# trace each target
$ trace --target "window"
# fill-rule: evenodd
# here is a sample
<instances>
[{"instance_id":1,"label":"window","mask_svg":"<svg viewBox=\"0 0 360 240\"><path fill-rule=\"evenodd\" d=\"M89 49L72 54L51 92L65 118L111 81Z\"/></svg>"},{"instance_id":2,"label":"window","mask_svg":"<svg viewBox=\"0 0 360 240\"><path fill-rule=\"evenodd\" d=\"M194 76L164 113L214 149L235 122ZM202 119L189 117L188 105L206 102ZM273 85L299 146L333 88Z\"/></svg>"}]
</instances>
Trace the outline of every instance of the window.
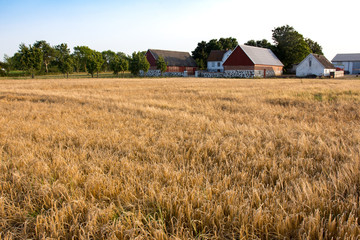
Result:
<instances>
[{"instance_id":1,"label":"window","mask_svg":"<svg viewBox=\"0 0 360 240\"><path fill-rule=\"evenodd\" d=\"M218 62L217 66L220 67L220 62Z\"/></svg>"},{"instance_id":2,"label":"window","mask_svg":"<svg viewBox=\"0 0 360 240\"><path fill-rule=\"evenodd\" d=\"M212 66L214 69L215 66L215 62L212 62Z\"/></svg>"},{"instance_id":3,"label":"window","mask_svg":"<svg viewBox=\"0 0 360 240\"><path fill-rule=\"evenodd\" d=\"M312 63L311 59L309 59L309 67L311 67Z\"/></svg>"}]
</instances>

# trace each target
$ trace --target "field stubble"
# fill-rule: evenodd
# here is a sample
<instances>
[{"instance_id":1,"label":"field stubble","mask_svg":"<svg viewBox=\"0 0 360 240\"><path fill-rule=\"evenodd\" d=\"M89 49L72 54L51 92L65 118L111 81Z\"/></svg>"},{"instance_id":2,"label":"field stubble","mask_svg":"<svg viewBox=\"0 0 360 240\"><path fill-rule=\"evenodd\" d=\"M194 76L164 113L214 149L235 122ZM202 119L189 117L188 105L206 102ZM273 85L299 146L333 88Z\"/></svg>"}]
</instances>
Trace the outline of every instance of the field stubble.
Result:
<instances>
[{"instance_id":1,"label":"field stubble","mask_svg":"<svg viewBox=\"0 0 360 240\"><path fill-rule=\"evenodd\" d=\"M50 238L59 239L283 239L357 239L360 233L360 153L360 82L348 80L265 80L181 79L82 79L60 80L0 80L0 239Z\"/></svg>"}]
</instances>

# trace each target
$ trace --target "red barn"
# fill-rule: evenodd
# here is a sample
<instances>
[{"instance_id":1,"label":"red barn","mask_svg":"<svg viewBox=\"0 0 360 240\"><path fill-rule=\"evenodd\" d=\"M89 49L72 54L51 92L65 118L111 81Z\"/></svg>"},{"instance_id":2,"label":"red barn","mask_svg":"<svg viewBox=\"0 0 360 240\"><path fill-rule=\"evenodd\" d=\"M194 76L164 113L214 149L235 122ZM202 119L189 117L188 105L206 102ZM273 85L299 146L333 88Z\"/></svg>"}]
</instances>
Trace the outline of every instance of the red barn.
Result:
<instances>
[{"instance_id":1,"label":"red barn","mask_svg":"<svg viewBox=\"0 0 360 240\"><path fill-rule=\"evenodd\" d=\"M188 52L181 52L175 51L161 50L149 49L146 54L147 59L150 64L150 69L148 70L155 70L157 69L156 62L159 57L163 58L167 64L167 71L165 72L175 72L182 73L186 70L189 75L194 75L196 70L197 70L197 65L195 61Z\"/></svg>"},{"instance_id":2,"label":"red barn","mask_svg":"<svg viewBox=\"0 0 360 240\"><path fill-rule=\"evenodd\" d=\"M272 75L278 76L282 74L283 65L280 61L270 49L263 48L244 45L238 45L233 51L223 64L225 71L234 70L241 70L264 71L264 78L269 71Z\"/></svg>"}]
</instances>

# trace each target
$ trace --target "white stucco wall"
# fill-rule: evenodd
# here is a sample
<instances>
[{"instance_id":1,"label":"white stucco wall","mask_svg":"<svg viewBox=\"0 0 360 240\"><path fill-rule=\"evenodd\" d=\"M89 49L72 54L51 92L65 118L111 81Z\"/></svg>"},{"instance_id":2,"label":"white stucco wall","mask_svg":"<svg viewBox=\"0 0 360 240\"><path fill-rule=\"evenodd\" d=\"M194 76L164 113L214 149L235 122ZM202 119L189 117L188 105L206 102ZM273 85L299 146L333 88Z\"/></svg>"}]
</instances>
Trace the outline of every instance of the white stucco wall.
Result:
<instances>
[{"instance_id":1,"label":"white stucco wall","mask_svg":"<svg viewBox=\"0 0 360 240\"><path fill-rule=\"evenodd\" d=\"M207 67L208 71L215 72L217 72L219 69L222 73L224 69L223 70L222 62L218 61L210 61L207 63Z\"/></svg>"},{"instance_id":2,"label":"white stucco wall","mask_svg":"<svg viewBox=\"0 0 360 240\"><path fill-rule=\"evenodd\" d=\"M304 77L310 75L325 76L329 76L330 74L330 72L334 72L336 70L332 69L325 69L323 65L311 54L310 54L297 66L296 71L296 76L299 77ZM310 63L311 60L311 65Z\"/></svg>"},{"instance_id":3,"label":"white stucco wall","mask_svg":"<svg viewBox=\"0 0 360 240\"><path fill-rule=\"evenodd\" d=\"M211 61L207 63L207 68L209 72L224 72L223 64L230 55L231 55L232 51L230 50L224 54L222 61Z\"/></svg>"}]
</instances>

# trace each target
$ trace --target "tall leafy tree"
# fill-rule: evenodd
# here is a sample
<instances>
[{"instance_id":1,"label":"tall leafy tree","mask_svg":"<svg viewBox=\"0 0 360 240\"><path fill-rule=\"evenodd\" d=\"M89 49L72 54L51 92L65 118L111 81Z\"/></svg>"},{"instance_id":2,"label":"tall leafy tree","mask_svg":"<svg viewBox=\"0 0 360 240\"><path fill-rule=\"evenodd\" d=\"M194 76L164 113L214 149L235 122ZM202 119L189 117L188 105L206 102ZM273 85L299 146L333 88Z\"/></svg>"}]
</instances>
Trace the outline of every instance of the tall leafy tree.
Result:
<instances>
[{"instance_id":1,"label":"tall leafy tree","mask_svg":"<svg viewBox=\"0 0 360 240\"><path fill-rule=\"evenodd\" d=\"M45 67L45 72L48 73L48 67L49 65L55 58L56 53L54 48L49 45L45 40L40 40L42 41L38 41L33 44L34 47L39 49L42 51L43 59L43 64Z\"/></svg>"},{"instance_id":2,"label":"tall leafy tree","mask_svg":"<svg viewBox=\"0 0 360 240\"><path fill-rule=\"evenodd\" d=\"M234 38L231 37L227 38L220 38L219 40L215 39L211 39L209 42L203 41L199 42L197 46L193 52L192 50L192 55L195 60L197 63L199 68L202 69L206 69L207 58L212 50L227 50L234 49L238 44L237 40Z\"/></svg>"},{"instance_id":3,"label":"tall leafy tree","mask_svg":"<svg viewBox=\"0 0 360 240\"><path fill-rule=\"evenodd\" d=\"M266 48L271 49L275 54L281 60L284 65L284 69L285 71L292 68L293 64L296 64L300 62L310 53L314 53L323 55L322 48L318 43L314 41L309 38L305 38L292 27L288 25L279 27L275 28L272 32L273 32L272 37L274 41L274 45L273 45L265 39L261 40L250 40L244 44L247 45Z\"/></svg>"},{"instance_id":4,"label":"tall leafy tree","mask_svg":"<svg viewBox=\"0 0 360 240\"><path fill-rule=\"evenodd\" d=\"M110 50L106 50L108 51L103 51L102 54L104 61L102 68L102 70L106 72L110 70L111 69L110 66L110 62L115 58L116 54L116 53Z\"/></svg>"},{"instance_id":5,"label":"tall leafy tree","mask_svg":"<svg viewBox=\"0 0 360 240\"><path fill-rule=\"evenodd\" d=\"M149 70L150 66L150 65L146 58L145 53L146 52L134 52L130 60L129 69L133 75L137 75L136 76L140 74L140 71L142 71L145 73Z\"/></svg>"},{"instance_id":6,"label":"tall leafy tree","mask_svg":"<svg viewBox=\"0 0 360 240\"><path fill-rule=\"evenodd\" d=\"M157 69L161 71L161 75L163 75L164 71L165 73L167 69L167 64L164 59L164 58L160 56L157 60L156 63Z\"/></svg>"},{"instance_id":7,"label":"tall leafy tree","mask_svg":"<svg viewBox=\"0 0 360 240\"><path fill-rule=\"evenodd\" d=\"M217 41L219 42L221 46L221 50L233 50L238 44L238 42L236 38L229 37L227 38L221 38Z\"/></svg>"},{"instance_id":8,"label":"tall leafy tree","mask_svg":"<svg viewBox=\"0 0 360 240\"><path fill-rule=\"evenodd\" d=\"M207 54L208 54L212 51L210 50L221 50L223 49L221 43L216 39L211 39L210 41L206 43L206 49L205 49Z\"/></svg>"},{"instance_id":9,"label":"tall leafy tree","mask_svg":"<svg viewBox=\"0 0 360 240\"><path fill-rule=\"evenodd\" d=\"M311 51L308 45L303 36L299 33L292 27L288 25L278 27L273 30L272 38L273 38L275 44L274 53L280 60L284 65L285 70L290 69L293 64L297 64L301 62Z\"/></svg>"},{"instance_id":10,"label":"tall leafy tree","mask_svg":"<svg viewBox=\"0 0 360 240\"><path fill-rule=\"evenodd\" d=\"M93 50L86 46L76 46L75 48L74 46L73 58L74 62L74 66L76 70L76 72L78 72L82 71L87 72L87 61L91 54L92 54Z\"/></svg>"},{"instance_id":11,"label":"tall leafy tree","mask_svg":"<svg viewBox=\"0 0 360 240\"><path fill-rule=\"evenodd\" d=\"M112 60L110 62L110 68L114 73L114 74L118 75L120 73L118 72L123 72L123 76L124 74L124 72L127 71L129 66L128 61L126 58L125 53L124 55L120 54L116 54Z\"/></svg>"},{"instance_id":12,"label":"tall leafy tree","mask_svg":"<svg viewBox=\"0 0 360 240\"><path fill-rule=\"evenodd\" d=\"M198 43L197 46L193 52L192 50L192 56L195 60L197 64L200 69L206 69L206 61L208 57L208 55L206 45L207 44L206 41L202 41Z\"/></svg>"},{"instance_id":13,"label":"tall leafy tree","mask_svg":"<svg viewBox=\"0 0 360 240\"><path fill-rule=\"evenodd\" d=\"M56 62L60 71L68 78L69 73L71 73L73 69L73 62L72 58L70 54L70 50L67 45L68 44L63 43L61 44L56 46L55 49L57 53L56 56Z\"/></svg>"},{"instance_id":14,"label":"tall leafy tree","mask_svg":"<svg viewBox=\"0 0 360 240\"><path fill-rule=\"evenodd\" d=\"M104 60L101 53L96 51L92 50L92 52L87 56L86 63L87 70L89 74L93 77L95 72L97 73L97 76L98 78L98 74L104 62Z\"/></svg>"},{"instance_id":15,"label":"tall leafy tree","mask_svg":"<svg viewBox=\"0 0 360 240\"><path fill-rule=\"evenodd\" d=\"M33 79L35 77L35 73L39 71L41 68L43 60L43 55L41 49L35 47L30 45L28 47L24 44L20 44L19 51L20 62L23 70L25 70L29 73L30 73Z\"/></svg>"},{"instance_id":16,"label":"tall leafy tree","mask_svg":"<svg viewBox=\"0 0 360 240\"><path fill-rule=\"evenodd\" d=\"M322 49L322 47L318 43L314 41L309 38L306 38L305 40L309 47L312 53L323 55L324 55Z\"/></svg>"}]
</instances>

